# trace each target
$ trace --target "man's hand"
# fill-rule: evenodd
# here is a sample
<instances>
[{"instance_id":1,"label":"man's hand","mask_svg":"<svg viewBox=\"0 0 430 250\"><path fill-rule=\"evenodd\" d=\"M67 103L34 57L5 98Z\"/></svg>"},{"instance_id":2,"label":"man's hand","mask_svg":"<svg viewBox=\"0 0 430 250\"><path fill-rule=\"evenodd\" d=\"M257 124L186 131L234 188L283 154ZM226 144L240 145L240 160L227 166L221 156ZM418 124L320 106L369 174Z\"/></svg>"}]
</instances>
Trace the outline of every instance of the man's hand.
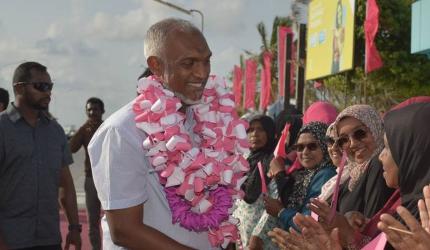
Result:
<instances>
[{"instance_id":1,"label":"man's hand","mask_svg":"<svg viewBox=\"0 0 430 250\"><path fill-rule=\"evenodd\" d=\"M81 250L81 239L80 232L77 230L73 230L69 231L66 237L65 250L68 250L71 244L75 246L75 250Z\"/></svg>"}]
</instances>

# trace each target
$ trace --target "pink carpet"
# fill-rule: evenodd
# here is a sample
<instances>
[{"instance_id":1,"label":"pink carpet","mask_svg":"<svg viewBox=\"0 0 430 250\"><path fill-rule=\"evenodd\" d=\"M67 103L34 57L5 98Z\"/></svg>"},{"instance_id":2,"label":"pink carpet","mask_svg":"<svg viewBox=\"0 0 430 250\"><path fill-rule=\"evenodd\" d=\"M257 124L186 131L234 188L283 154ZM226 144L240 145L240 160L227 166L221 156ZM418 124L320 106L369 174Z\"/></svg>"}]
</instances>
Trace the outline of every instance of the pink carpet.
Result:
<instances>
[{"instance_id":1,"label":"pink carpet","mask_svg":"<svg viewBox=\"0 0 430 250\"><path fill-rule=\"evenodd\" d=\"M82 225L82 231L81 235L82 243L82 250L91 250L91 245L88 236L88 226L86 212L83 208L82 210L79 210L79 221ZM60 215L60 225L62 237L63 247L64 248L66 237L66 235L68 231L68 226L69 224L67 218L63 212L61 210ZM70 249L74 249L73 245L72 247L71 245Z\"/></svg>"}]
</instances>

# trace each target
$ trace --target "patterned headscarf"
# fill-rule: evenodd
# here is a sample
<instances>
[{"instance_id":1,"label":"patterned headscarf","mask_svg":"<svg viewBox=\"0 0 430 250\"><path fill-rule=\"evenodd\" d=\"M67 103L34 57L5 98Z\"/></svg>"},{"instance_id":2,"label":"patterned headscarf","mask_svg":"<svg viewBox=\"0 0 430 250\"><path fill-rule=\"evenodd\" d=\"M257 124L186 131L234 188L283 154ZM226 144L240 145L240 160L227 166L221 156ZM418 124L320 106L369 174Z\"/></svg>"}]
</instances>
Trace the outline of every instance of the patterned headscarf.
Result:
<instances>
[{"instance_id":1,"label":"patterned headscarf","mask_svg":"<svg viewBox=\"0 0 430 250\"><path fill-rule=\"evenodd\" d=\"M360 164L356 163L354 157L349 157L349 161L352 165L350 175L351 179L350 179L348 187L350 191L352 191L360 178L367 168L368 164L372 158L379 154L382 150L384 146L383 139L384 132L383 127L383 122L381 118L376 109L368 105L354 105L348 107L341 112L338 116L335 122L336 129L338 132L338 125L340 121L344 118L348 117L352 117L358 120L362 123L369 129L371 134L374 139L376 144L376 148L371 157L364 162Z\"/></svg>"},{"instance_id":2,"label":"patterned headscarf","mask_svg":"<svg viewBox=\"0 0 430 250\"><path fill-rule=\"evenodd\" d=\"M292 173L293 177L287 187L291 191L288 196L287 201L283 204L287 204L287 208L296 208L302 205L306 196L308 187L313 177L320 169L328 166L333 167L331 160L328 153L327 145L325 141L325 135L328 125L324 123L320 122L311 122L302 127L299 133L299 135L306 133L310 133L317 141L323 153L323 159L319 165L312 169L307 169L303 168Z\"/></svg>"}]
</instances>

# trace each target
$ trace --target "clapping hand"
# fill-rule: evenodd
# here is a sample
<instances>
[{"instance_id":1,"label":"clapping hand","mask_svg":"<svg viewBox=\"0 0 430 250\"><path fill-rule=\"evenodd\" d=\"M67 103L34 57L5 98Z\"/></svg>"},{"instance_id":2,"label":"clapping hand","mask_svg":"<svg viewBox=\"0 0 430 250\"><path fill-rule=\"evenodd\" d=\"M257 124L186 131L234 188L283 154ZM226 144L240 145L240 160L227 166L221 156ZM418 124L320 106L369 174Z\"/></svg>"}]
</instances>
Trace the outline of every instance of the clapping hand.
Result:
<instances>
[{"instance_id":1,"label":"clapping hand","mask_svg":"<svg viewBox=\"0 0 430 250\"><path fill-rule=\"evenodd\" d=\"M381 215L381 222L378 223L378 228L387 235L387 239L394 248L404 250L408 250L412 249L417 250L426 250L430 249L430 230L429 226L430 204L430 186L425 186L423 190L424 200L419 200L418 205L421 221L421 225L407 209L401 206L397 207L397 212L404 221L410 230L409 234L407 227L388 214ZM394 229L401 229L397 230Z\"/></svg>"}]
</instances>

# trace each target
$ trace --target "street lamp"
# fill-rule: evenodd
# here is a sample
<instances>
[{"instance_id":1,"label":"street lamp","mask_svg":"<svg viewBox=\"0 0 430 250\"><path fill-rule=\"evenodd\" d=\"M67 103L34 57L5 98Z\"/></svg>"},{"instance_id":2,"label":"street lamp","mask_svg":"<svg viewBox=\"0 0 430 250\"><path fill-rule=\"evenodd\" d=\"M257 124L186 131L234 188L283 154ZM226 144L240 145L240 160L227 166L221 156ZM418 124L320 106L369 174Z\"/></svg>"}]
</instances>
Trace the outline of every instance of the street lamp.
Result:
<instances>
[{"instance_id":1,"label":"street lamp","mask_svg":"<svg viewBox=\"0 0 430 250\"><path fill-rule=\"evenodd\" d=\"M165 5L169 7L177 10L184 13L189 15L192 16L192 13L195 12L199 14L200 14L201 18L201 30L203 34L204 20L204 16L202 12L198 10L194 9L190 9L188 10L174 4L161 0L153 0L155 1Z\"/></svg>"}]
</instances>

